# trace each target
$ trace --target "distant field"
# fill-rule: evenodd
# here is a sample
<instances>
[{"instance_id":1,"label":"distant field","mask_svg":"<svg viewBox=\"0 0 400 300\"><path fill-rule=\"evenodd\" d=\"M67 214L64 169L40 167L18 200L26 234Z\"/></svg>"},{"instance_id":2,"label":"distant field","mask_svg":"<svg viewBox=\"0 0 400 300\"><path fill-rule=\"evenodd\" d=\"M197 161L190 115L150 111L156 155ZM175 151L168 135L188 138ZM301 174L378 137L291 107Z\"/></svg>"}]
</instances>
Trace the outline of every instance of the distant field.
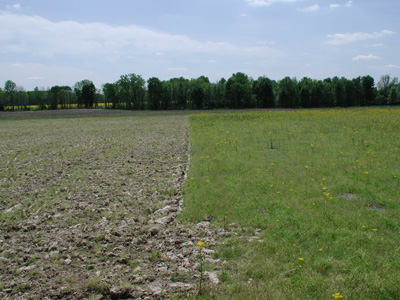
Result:
<instances>
[{"instance_id":1,"label":"distant field","mask_svg":"<svg viewBox=\"0 0 400 300\"><path fill-rule=\"evenodd\" d=\"M310 110L220 114L196 114L190 118L191 166L186 184L184 210L179 219L196 222L212 214L213 220L228 236L217 253L219 258L228 261L221 274L222 290L218 298L229 299L400 299L400 248L399 244L400 214L400 109L368 109L364 110Z\"/></svg>"}]
</instances>

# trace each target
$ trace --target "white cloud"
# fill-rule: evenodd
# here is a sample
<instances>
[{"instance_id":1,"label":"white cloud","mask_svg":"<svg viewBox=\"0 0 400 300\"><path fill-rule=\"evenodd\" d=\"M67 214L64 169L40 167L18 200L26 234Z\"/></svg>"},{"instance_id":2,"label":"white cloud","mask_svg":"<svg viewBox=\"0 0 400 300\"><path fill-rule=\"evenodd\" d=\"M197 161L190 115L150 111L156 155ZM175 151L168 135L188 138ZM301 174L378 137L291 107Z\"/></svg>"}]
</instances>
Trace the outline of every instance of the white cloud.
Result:
<instances>
[{"instance_id":1,"label":"white cloud","mask_svg":"<svg viewBox=\"0 0 400 300\"><path fill-rule=\"evenodd\" d=\"M19 53L44 58L53 58L59 55L71 57L94 57L109 60L115 60L123 57L163 53L163 55L171 54L216 53L222 55L277 55L279 52L265 46L246 47L225 42L199 41L183 35L174 35L135 25L119 26L114 26L102 23L80 23L72 21L54 22L38 16L19 15L0 11L0 53L5 54Z\"/></svg>"},{"instance_id":2,"label":"white cloud","mask_svg":"<svg viewBox=\"0 0 400 300\"><path fill-rule=\"evenodd\" d=\"M20 3L16 3L18 4L8 5L6 5L6 8L9 9L17 9L17 10L21 8L21 7Z\"/></svg>"},{"instance_id":3,"label":"white cloud","mask_svg":"<svg viewBox=\"0 0 400 300\"><path fill-rule=\"evenodd\" d=\"M314 4L316 5L312 5L304 8L297 9L300 11L305 12L311 12L320 10L320 6L318 4Z\"/></svg>"},{"instance_id":4,"label":"white cloud","mask_svg":"<svg viewBox=\"0 0 400 300\"><path fill-rule=\"evenodd\" d=\"M370 55L359 55L352 58L352 60L357 61L375 60L381 59L381 57L372 55L373 54L368 54Z\"/></svg>"},{"instance_id":5,"label":"white cloud","mask_svg":"<svg viewBox=\"0 0 400 300\"><path fill-rule=\"evenodd\" d=\"M354 1L351 0L347 1L348 2L344 5L347 7L352 7L353 6L353 2Z\"/></svg>"},{"instance_id":6,"label":"white cloud","mask_svg":"<svg viewBox=\"0 0 400 300\"><path fill-rule=\"evenodd\" d=\"M258 7L265 6L269 6L273 4L273 3L290 2L297 2L302 0L245 0L248 5Z\"/></svg>"},{"instance_id":7,"label":"white cloud","mask_svg":"<svg viewBox=\"0 0 400 300\"><path fill-rule=\"evenodd\" d=\"M341 5L336 3L334 4L330 4L329 7L331 9L335 9L340 7Z\"/></svg>"},{"instance_id":8,"label":"white cloud","mask_svg":"<svg viewBox=\"0 0 400 300\"><path fill-rule=\"evenodd\" d=\"M393 64L389 64L384 66L387 68L389 68L400 69L400 66L398 65Z\"/></svg>"},{"instance_id":9,"label":"white cloud","mask_svg":"<svg viewBox=\"0 0 400 300\"><path fill-rule=\"evenodd\" d=\"M397 33L389 30L380 30L382 31L371 33L358 32L354 33L334 34L332 34L328 35L328 39L327 43L329 44L338 45L359 41L379 38L396 34Z\"/></svg>"}]
</instances>

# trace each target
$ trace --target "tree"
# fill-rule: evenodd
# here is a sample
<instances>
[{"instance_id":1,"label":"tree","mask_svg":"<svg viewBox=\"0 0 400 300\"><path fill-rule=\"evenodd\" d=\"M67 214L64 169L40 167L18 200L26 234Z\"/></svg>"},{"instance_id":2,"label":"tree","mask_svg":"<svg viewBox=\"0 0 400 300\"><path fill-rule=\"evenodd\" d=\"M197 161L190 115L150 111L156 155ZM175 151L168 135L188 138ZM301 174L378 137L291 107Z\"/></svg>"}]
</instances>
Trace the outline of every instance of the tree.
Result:
<instances>
[{"instance_id":1,"label":"tree","mask_svg":"<svg viewBox=\"0 0 400 300\"><path fill-rule=\"evenodd\" d=\"M50 109L57 109L60 104L62 108L66 108L67 101L69 102L70 98L69 94L73 91L72 90L69 86L58 86L56 85L51 88L49 92L50 104Z\"/></svg>"},{"instance_id":2,"label":"tree","mask_svg":"<svg viewBox=\"0 0 400 300\"><path fill-rule=\"evenodd\" d=\"M132 109L136 110L145 108L144 102L145 94L145 80L139 75L133 74L121 75L119 80L116 82L117 86L117 94L120 99L124 102L127 109Z\"/></svg>"},{"instance_id":3,"label":"tree","mask_svg":"<svg viewBox=\"0 0 400 300\"><path fill-rule=\"evenodd\" d=\"M226 80L223 78L221 78L218 82L213 85L213 107L216 108L223 108L228 106L226 102L225 94L226 86Z\"/></svg>"},{"instance_id":4,"label":"tree","mask_svg":"<svg viewBox=\"0 0 400 300\"><path fill-rule=\"evenodd\" d=\"M355 101L354 104L356 106L360 106L365 105L364 102L363 92L362 88L361 77L359 76L353 79L352 80L352 81L354 88Z\"/></svg>"},{"instance_id":5,"label":"tree","mask_svg":"<svg viewBox=\"0 0 400 300\"><path fill-rule=\"evenodd\" d=\"M19 107L17 108L20 109L23 107L24 111L25 110L29 109L27 107L28 102L27 99L27 94L25 90L22 86L17 86L15 92L15 105Z\"/></svg>"},{"instance_id":6,"label":"tree","mask_svg":"<svg viewBox=\"0 0 400 300\"><path fill-rule=\"evenodd\" d=\"M389 97L389 93L392 87L394 87L397 83L398 85L398 79L397 77L391 78L392 77L388 74L384 74L386 75L382 75L380 79L377 84L377 87L380 94L384 97L386 101L384 102L390 102Z\"/></svg>"},{"instance_id":7,"label":"tree","mask_svg":"<svg viewBox=\"0 0 400 300\"><path fill-rule=\"evenodd\" d=\"M15 102L16 83L10 80L7 80L5 83L5 89L4 87L6 94L7 98L12 107L12 111L13 110L15 109L15 105L14 100Z\"/></svg>"},{"instance_id":8,"label":"tree","mask_svg":"<svg viewBox=\"0 0 400 300\"><path fill-rule=\"evenodd\" d=\"M5 93L0 87L0 111L4 111L5 107Z\"/></svg>"},{"instance_id":9,"label":"tree","mask_svg":"<svg viewBox=\"0 0 400 300\"><path fill-rule=\"evenodd\" d=\"M191 91L191 99L193 104L193 108L196 109L202 109L203 107L204 92L203 88L199 85L196 86L195 85Z\"/></svg>"},{"instance_id":10,"label":"tree","mask_svg":"<svg viewBox=\"0 0 400 300\"><path fill-rule=\"evenodd\" d=\"M94 99L95 93L95 87L92 81L86 79L75 83L74 87L74 91L77 99L78 108L79 107L85 106L86 108L91 107L93 106ZM85 88L85 94L83 93L84 91L84 86ZM90 102L92 105L90 107Z\"/></svg>"},{"instance_id":11,"label":"tree","mask_svg":"<svg viewBox=\"0 0 400 300\"><path fill-rule=\"evenodd\" d=\"M312 79L305 77L301 79L298 85L299 91L299 98L300 106L304 108L309 108L312 106L311 99L311 95L312 83L313 85Z\"/></svg>"},{"instance_id":12,"label":"tree","mask_svg":"<svg viewBox=\"0 0 400 300\"><path fill-rule=\"evenodd\" d=\"M261 108L271 108L275 107L275 96L274 94L272 81L268 78L261 75L258 79L253 82L253 93L255 94L256 100L256 107Z\"/></svg>"},{"instance_id":13,"label":"tree","mask_svg":"<svg viewBox=\"0 0 400 300\"><path fill-rule=\"evenodd\" d=\"M363 101L362 105L376 105L376 92L374 80L371 76L367 75L368 76L363 76L361 79L362 90L363 96Z\"/></svg>"},{"instance_id":14,"label":"tree","mask_svg":"<svg viewBox=\"0 0 400 300\"><path fill-rule=\"evenodd\" d=\"M43 90L39 90L38 86L37 88L36 86L33 91L28 91L27 93L28 97L28 101L29 105L37 105L39 109L46 109L45 100L46 96L46 92Z\"/></svg>"},{"instance_id":15,"label":"tree","mask_svg":"<svg viewBox=\"0 0 400 300\"><path fill-rule=\"evenodd\" d=\"M230 103L230 107L235 109L240 108L246 108L250 107L251 100L252 94L252 87L249 80L248 76L242 73L238 72L231 76L228 80L226 84L226 88L225 93L227 101Z\"/></svg>"},{"instance_id":16,"label":"tree","mask_svg":"<svg viewBox=\"0 0 400 300\"><path fill-rule=\"evenodd\" d=\"M171 108L174 109L186 109L187 107L187 101L189 97L189 80L186 79L182 77L178 78L174 78L170 79L171 85Z\"/></svg>"},{"instance_id":17,"label":"tree","mask_svg":"<svg viewBox=\"0 0 400 300\"><path fill-rule=\"evenodd\" d=\"M85 108L93 108L94 100L95 100L96 90L95 86L92 81L91 83L85 84L82 88L82 96L85 106Z\"/></svg>"},{"instance_id":18,"label":"tree","mask_svg":"<svg viewBox=\"0 0 400 300\"><path fill-rule=\"evenodd\" d=\"M161 101L163 94L163 90L161 81L157 78L155 77L151 77L153 78L149 78L147 82L148 86L148 106L150 110L157 110L161 108Z\"/></svg>"},{"instance_id":19,"label":"tree","mask_svg":"<svg viewBox=\"0 0 400 300\"><path fill-rule=\"evenodd\" d=\"M356 89L353 81L351 80L346 80L344 83L345 92L346 102L346 106L355 106L357 102Z\"/></svg>"},{"instance_id":20,"label":"tree","mask_svg":"<svg viewBox=\"0 0 400 300\"><path fill-rule=\"evenodd\" d=\"M388 104L393 105L398 104L399 100L399 98L397 90L395 86L392 86L390 89L388 97Z\"/></svg>"},{"instance_id":21,"label":"tree","mask_svg":"<svg viewBox=\"0 0 400 300\"><path fill-rule=\"evenodd\" d=\"M289 77L286 77L279 81L278 86L278 96L279 106L283 108L294 108L300 106L298 105L297 88L297 82L295 78L293 79Z\"/></svg>"},{"instance_id":22,"label":"tree","mask_svg":"<svg viewBox=\"0 0 400 300\"><path fill-rule=\"evenodd\" d=\"M196 79L192 79L190 82L190 93L191 106L193 109L197 109L210 108L214 105L212 99L212 86L210 83L208 78L204 76L201 76Z\"/></svg>"},{"instance_id":23,"label":"tree","mask_svg":"<svg viewBox=\"0 0 400 300\"><path fill-rule=\"evenodd\" d=\"M110 103L111 101L112 109L116 109L118 105L117 88L116 84L112 83L107 83L103 85L103 92L105 100L106 106L107 108L107 103Z\"/></svg>"},{"instance_id":24,"label":"tree","mask_svg":"<svg viewBox=\"0 0 400 300\"><path fill-rule=\"evenodd\" d=\"M336 76L332 78L332 92L335 106L343 107L347 107L345 91L344 79L340 79Z\"/></svg>"}]
</instances>

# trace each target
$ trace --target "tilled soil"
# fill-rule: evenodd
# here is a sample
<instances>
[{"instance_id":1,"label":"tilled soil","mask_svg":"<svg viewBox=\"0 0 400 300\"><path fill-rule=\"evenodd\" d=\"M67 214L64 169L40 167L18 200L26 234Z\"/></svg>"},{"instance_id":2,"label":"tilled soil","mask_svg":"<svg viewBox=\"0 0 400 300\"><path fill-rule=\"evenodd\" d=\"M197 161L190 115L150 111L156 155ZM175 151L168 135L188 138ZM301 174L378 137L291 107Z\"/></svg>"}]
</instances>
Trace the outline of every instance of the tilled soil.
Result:
<instances>
[{"instance_id":1,"label":"tilled soil","mask_svg":"<svg viewBox=\"0 0 400 300\"><path fill-rule=\"evenodd\" d=\"M181 210L183 198L182 193L189 163L188 115L174 116L133 116L54 119L1 120L0 133L0 299L167 299L174 297L186 298L198 293L200 252L197 242L202 241L206 245L200 250L207 264L216 264L214 269L218 271L219 261L213 259L214 247L217 243L218 233L213 229L208 220L195 224L181 224L175 219ZM205 273L205 284L212 287L218 284L217 272Z\"/></svg>"}]
</instances>

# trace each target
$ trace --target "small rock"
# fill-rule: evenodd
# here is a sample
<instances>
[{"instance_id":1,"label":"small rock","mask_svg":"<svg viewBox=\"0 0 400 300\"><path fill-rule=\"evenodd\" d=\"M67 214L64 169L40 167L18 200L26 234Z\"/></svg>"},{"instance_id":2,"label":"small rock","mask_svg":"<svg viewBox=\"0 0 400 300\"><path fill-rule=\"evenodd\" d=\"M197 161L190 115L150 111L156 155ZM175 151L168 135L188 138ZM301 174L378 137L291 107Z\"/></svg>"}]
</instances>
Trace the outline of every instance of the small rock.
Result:
<instances>
[{"instance_id":1,"label":"small rock","mask_svg":"<svg viewBox=\"0 0 400 300\"><path fill-rule=\"evenodd\" d=\"M22 267L17 270L22 272L23 271L29 271L37 267L35 266L37 265L32 265L30 266Z\"/></svg>"},{"instance_id":2,"label":"small rock","mask_svg":"<svg viewBox=\"0 0 400 300\"><path fill-rule=\"evenodd\" d=\"M219 284L219 280L217 275L216 272L211 272L205 271L204 273L206 277L208 277L209 280L212 284L217 285Z\"/></svg>"},{"instance_id":3,"label":"small rock","mask_svg":"<svg viewBox=\"0 0 400 300\"><path fill-rule=\"evenodd\" d=\"M151 227L153 228L149 228L151 229L149 230L151 235L154 236L158 234L159 230L157 227Z\"/></svg>"}]
</instances>

